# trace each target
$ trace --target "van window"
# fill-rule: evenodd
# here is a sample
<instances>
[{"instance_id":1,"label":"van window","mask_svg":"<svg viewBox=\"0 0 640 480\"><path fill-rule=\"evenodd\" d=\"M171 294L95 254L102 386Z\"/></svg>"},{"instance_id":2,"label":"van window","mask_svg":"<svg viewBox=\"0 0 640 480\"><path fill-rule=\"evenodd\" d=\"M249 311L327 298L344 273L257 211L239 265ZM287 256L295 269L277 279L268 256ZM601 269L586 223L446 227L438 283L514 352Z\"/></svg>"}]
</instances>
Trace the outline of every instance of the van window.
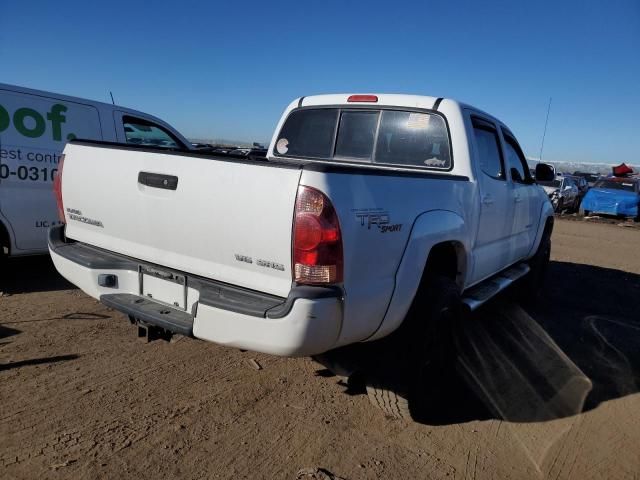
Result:
<instances>
[{"instance_id":1,"label":"van window","mask_svg":"<svg viewBox=\"0 0 640 480\"><path fill-rule=\"evenodd\" d=\"M126 142L131 144L167 148L181 148L182 144L168 131L162 127L149 121L128 116L123 116L123 125L125 134Z\"/></svg>"},{"instance_id":2,"label":"van window","mask_svg":"<svg viewBox=\"0 0 640 480\"><path fill-rule=\"evenodd\" d=\"M444 119L439 115L423 112L376 109L307 108L292 112L285 122L278 136L274 149L274 155L281 156L311 158L340 161L350 160L398 166L405 166L447 170L451 168L451 158L448 132Z\"/></svg>"}]
</instances>

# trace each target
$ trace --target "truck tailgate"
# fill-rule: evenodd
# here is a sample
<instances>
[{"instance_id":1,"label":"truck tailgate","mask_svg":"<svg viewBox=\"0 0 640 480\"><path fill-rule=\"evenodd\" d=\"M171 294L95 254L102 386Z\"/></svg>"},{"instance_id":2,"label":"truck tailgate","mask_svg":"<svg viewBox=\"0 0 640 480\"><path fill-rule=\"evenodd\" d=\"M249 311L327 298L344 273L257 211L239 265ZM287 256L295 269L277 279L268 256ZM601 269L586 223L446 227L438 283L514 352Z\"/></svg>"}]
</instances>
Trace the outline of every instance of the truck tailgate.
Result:
<instances>
[{"instance_id":1,"label":"truck tailgate","mask_svg":"<svg viewBox=\"0 0 640 480\"><path fill-rule=\"evenodd\" d=\"M74 143L66 146L62 184L62 193L67 223L66 234L68 238L159 265L279 296L286 296L291 288L291 242L293 213L300 173L298 168L259 162L251 162L133 149L124 147Z\"/></svg>"}]
</instances>

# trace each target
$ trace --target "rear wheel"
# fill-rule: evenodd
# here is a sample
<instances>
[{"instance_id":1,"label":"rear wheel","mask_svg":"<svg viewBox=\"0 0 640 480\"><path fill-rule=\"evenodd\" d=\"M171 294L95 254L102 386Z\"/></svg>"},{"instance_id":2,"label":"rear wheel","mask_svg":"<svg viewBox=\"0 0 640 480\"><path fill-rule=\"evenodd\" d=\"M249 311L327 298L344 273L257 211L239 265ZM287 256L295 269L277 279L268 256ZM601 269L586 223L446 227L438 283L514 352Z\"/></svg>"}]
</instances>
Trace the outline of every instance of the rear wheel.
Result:
<instances>
[{"instance_id":1,"label":"rear wheel","mask_svg":"<svg viewBox=\"0 0 640 480\"><path fill-rule=\"evenodd\" d=\"M427 292L423 298L416 299L415 304L398 334L392 347L394 353L388 357L393 363L386 364L375 372L370 372L366 375L367 393L372 404L379 408L388 416L398 418L421 418L438 399L442 390L447 383L446 377L453 366L454 352L453 327L460 313L460 292L454 281L447 277L433 276L427 283Z\"/></svg>"}]
</instances>

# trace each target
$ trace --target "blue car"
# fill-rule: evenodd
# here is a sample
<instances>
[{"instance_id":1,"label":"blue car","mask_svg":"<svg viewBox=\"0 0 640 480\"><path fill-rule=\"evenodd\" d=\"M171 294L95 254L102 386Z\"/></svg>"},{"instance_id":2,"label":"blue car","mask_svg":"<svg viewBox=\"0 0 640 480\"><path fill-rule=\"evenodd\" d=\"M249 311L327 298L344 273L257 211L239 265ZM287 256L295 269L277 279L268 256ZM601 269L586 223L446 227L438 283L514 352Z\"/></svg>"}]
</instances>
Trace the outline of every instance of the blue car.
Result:
<instances>
[{"instance_id":1,"label":"blue car","mask_svg":"<svg viewBox=\"0 0 640 480\"><path fill-rule=\"evenodd\" d=\"M616 216L631 217L640 220L640 179L636 178L627 178L609 177L598 180L585 196L582 201L581 210L584 215L588 215L592 213L606 214Z\"/></svg>"}]
</instances>

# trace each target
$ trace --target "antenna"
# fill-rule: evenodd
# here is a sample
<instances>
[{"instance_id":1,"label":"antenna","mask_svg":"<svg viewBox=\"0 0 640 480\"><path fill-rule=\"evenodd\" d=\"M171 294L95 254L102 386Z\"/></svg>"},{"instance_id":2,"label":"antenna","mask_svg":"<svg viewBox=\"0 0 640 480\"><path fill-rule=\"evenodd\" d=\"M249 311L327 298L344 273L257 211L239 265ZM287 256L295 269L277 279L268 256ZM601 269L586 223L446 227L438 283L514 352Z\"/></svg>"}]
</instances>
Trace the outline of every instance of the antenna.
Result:
<instances>
[{"instance_id":1,"label":"antenna","mask_svg":"<svg viewBox=\"0 0 640 480\"><path fill-rule=\"evenodd\" d=\"M544 128L541 144L541 146L539 158L539 162L543 161L542 160L542 155L544 143L547 127L549 115L552 99L550 96L549 100L546 118Z\"/></svg>"},{"instance_id":2,"label":"antenna","mask_svg":"<svg viewBox=\"0 0 640 480\"><path fill-rule=\"evenodd\" d=\"M112 93L111 91L109 92L111 97L112 103L114 105L115 105L114 98Z\"/></svg>"}]
</instances>

